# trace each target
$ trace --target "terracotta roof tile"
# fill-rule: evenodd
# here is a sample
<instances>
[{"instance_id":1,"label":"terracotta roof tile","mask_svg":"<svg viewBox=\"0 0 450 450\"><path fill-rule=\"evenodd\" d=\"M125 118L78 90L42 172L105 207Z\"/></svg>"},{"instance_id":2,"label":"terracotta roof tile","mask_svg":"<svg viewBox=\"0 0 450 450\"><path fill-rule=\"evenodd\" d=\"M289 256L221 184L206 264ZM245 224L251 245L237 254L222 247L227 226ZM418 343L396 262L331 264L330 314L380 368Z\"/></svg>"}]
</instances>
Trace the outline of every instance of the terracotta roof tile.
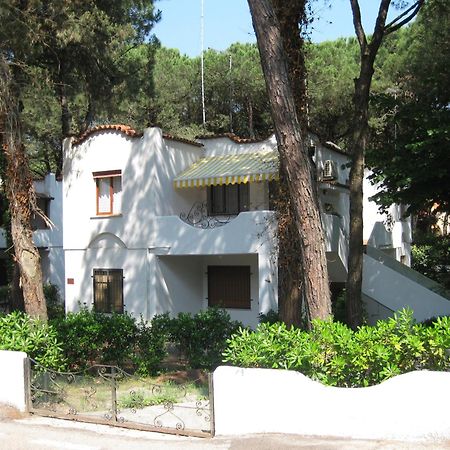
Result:
<instances>
[{"instance_id":1,"label":"terracotta roof tile","mask_svg":"<svg viewBox=\"0 0 450 450\"><path fill-rule=\"evenodd\" d=\"M165 133L163 133L163 138L165 139L172 140L187 144L192 145L199 147L203 147L203 144L200 143L195 141L183 138L178 137Z\"/></svg>"},{"instance_id":2,"label":"terracotta roof tile","mask_svg":"<svg viewBox=\"0 0 450 450\"><path fill-rule=\"evenodd\" d=\"M259 139L253 138L242 138L232 133L223 133L223 134L196 136L196 139L203 140L209 139L222 138L226 137L233 141L233 142L241 144L246 143L256 143L264 141L269 138L263 138ZM347 150L340 147L330 141L322 142L320 139L322 145L333 150L337 152L348 156L350 154ZM318 134L310 130L314 134L318 135Z\"/></svg>"},{"instance_id":3,"label":"terracotta roof tile","mask_svg":"<svg viewBox=\"0 0 450 450\"><path fill-rule=\"evenodd\" d=\"M200 139L204 140L209 139L221 138L225 137L230 139L231 140L236 143L255 143L264 141L268 138L254 139L256 138L242 138L238 136L237 136L233 133L222 133L224 134L209 135L201 136L197 136L196 139Z\"/></svg>"},{"instance_id":4,"label":"terracotta roof tile","mask_svg":"<svg viewBox=\"0 0 450 450\"><path fill-rule=\"evenodd\" d=\"M129 126L121 124L107 124L103 125L99 125L89 129L77 137L72 141L72 145L78 145L85 141L86 139L94 133L100 131L117 131L121 132L130 137L141 137L143 133L135 131L134 129Z\"/></svg>"}]
</instances>

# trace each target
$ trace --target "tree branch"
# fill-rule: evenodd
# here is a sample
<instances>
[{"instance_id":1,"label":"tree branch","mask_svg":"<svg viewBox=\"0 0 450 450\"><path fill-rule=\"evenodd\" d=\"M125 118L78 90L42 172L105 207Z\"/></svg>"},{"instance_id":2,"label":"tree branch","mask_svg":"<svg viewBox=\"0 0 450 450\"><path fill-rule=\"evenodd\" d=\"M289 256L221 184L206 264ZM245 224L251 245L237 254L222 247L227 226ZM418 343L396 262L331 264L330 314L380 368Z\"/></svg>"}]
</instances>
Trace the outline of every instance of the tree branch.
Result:
<instances>
[{"instance_id":1,"label":"tree branch","mask_svg":"<svg viewBox=\"0 0 450 450\"><path fill-rule=\"evenodd\" d=\"M411 21L418 13L420 9L424 4L424 0L418 0L406 10L392 21L384 27L384 34L386 35L396 31L404 25ZM403 18L404 20L398 21Z\"/></svg>"},{"instance_id":2,"label":"tree branch","mask_svg":"<svg viewBox=\"0 0 450 450\"><path fill-rule=\"evenodd\" d=\"M391 0L381 0L380 5L375 25L372 37L370 44L371 50L375 55L380 46L384 35L385 24Z\"/></svg>"},{"instance_id":3,"label":"tree branch","mask_svg":"<svg viewBox=\"0 0 450 450\"><path fill-rule=\"evenodd\" d=\"M367 41L364 29L362 25L361 13L358 0L350 0L353 16L353 22L355 30L356 35L362 52L365 52L367 45Z\"/></svg>"}]
</instances>

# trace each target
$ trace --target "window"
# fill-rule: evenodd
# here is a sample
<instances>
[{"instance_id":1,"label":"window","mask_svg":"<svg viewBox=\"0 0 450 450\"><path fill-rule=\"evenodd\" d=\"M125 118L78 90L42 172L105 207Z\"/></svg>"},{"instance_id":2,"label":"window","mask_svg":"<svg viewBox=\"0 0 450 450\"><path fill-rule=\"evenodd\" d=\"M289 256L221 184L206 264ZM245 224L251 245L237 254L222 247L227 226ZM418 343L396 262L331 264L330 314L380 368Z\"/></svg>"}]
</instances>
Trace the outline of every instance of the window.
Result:
<instances>
[{"instance_id":1,"label":"window","mask_svg":"<svg viewBox=\"0 0 450 450\"><path fill-rule=\"evenodd\" d=\"M94 307L95 312L110 313L123 313L123 269L94 269L93 274Z\"/></svg>"},{"instance_id":2,"label":"window","mask_svg":"<svg viewBox=\"0 0 450 450\"><path fill-rule=\"evenodd\" d=\"M39 209L44 213L47 218L50 214L50 201L53 199L41 194L36 194L36 204ZM31 222L32 230L46 229L48 226L44 220L39 214L35 213L32 218Z\"/></svg>"},{"instance_id":3,"label":"window","mask_svg":"<svg viewBox=\"0 0 450 450\"><path fill-rule=\"evenodd\" d=\"M96 183L96 215L100 216L105 215L119 214L121 210L121 195L122 189L121 174L121 170L113 170L111 171L93 172L93 176Z\"/></svg>"},{"instance_id":4,"label":"window","mask_svg":"<svg viewBox=\"0 0 450 450\"><path fill-rule=\"evenodd\" d=\"M208 306L215 306L223 308L251 309L250 288L250 266L208 266Z\"/></svg>"},{"instance_id":5,"label":"window","mask_svg":"<svg viewBox=\"0 0 450 450\"><path fill-rule=\"evenodd\" d=\"M209 214L214 215L234 215L249 209L249 186L248 183L245 184L223 185L211 186L208 192L208 204Z\"/></svg>"}]
</instances>

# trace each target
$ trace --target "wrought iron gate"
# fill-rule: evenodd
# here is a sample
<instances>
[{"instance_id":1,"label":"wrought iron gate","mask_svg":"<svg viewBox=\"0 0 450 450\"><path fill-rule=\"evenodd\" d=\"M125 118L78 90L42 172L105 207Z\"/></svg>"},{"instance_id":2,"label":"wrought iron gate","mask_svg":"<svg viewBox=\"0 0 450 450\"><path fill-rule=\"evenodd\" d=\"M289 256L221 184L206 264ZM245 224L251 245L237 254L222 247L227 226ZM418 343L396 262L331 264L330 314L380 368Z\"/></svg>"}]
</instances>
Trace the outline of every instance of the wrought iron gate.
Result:
<instances>
[{"instance_id":1,"label":"wrought iron gate","mask_svg":"<svg viewBox=\"0 0 450 450\"><path fill-rule=\"evenodd\" d=\"M105 365L94 365L85 370L77 372L59 372L44 367L29 359L29 412L45 416L151 431L192 436L205 437L214 435L214 424L212 394L212 379L210 373L205 381L200 379L182 383L170 381L155 382L151 379L129 374L117 366Z\"/></svg>"}]
</instances>

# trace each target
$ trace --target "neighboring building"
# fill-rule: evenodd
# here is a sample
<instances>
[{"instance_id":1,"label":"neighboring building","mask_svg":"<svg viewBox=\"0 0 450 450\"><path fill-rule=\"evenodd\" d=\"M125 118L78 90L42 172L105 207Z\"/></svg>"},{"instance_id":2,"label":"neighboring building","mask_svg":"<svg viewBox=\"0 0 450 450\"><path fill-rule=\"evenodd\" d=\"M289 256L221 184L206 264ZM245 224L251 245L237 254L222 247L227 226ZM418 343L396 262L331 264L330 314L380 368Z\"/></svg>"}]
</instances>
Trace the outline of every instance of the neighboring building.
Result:
<instances>
[{"instance_id":1,"label":"neighboring building","mask_svg":"<svg viewBox=\"0 0 450 450\"><path fill-rule=\"evenodd\" d=\"M62 220L62 180L58 180L53 173L49 173L43 179L34 179L34 186L36 193L37 201L37 205L46 215L50 219L51 225L49 226L39 215L32 218L33 240L40 253L43 279L44 283L52 283L58 287L62 296L64 295L64 262L63 243ZM4 229L0 228L0 286L7 284L7 257L6 253L7 249L6 236ZM3 226L0 222L0 227Z\"/></svg>"},{"instance_id":2,"label":"neighboring building","mask_svg":"<svg viewBox=\"0 0 450 450\"><path fill-rule=\"evenodd\" d=\"M366 245L377 248L396 260L401 262L407 266L411 266L411 249L412 235L411 216L405 216L406 210L405 205L392 204L385 213L380 212L377 204L370 198L378 192L378 185L370 182L371 171L366 169L363 188L364 192L364 200L363 204L364 216L364 225L363 238Z\"/></svg>"}]
</instances>

